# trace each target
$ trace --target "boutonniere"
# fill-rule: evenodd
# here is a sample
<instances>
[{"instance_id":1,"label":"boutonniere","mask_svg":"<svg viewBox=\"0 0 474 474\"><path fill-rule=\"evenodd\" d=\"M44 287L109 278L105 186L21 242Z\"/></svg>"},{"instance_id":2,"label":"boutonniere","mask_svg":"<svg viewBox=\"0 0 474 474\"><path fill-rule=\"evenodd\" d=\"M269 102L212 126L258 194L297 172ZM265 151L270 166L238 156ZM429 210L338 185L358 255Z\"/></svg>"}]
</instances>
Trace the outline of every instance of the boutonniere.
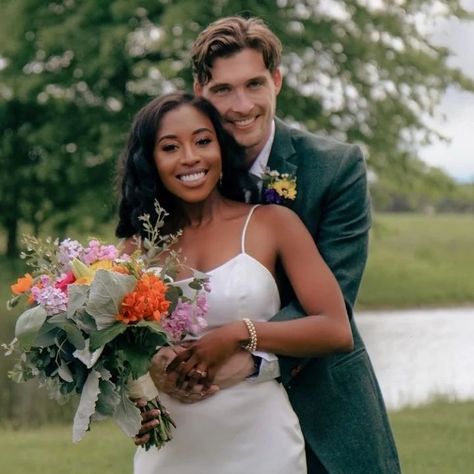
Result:
<instances>
[{"instance_id":1,"label":"boutonniere","mask_svg":"<svg viewBox=\"0 0 474 474\"><path fill-rule=\"evenodd\" d=\"M262 178L263 184L263 202L270 204L289 204L290 202L295 200L297 194L296 181L296 176L286 173L280 173L275 170L271 170L267 167Z\"/></svg>"}]
</instances>

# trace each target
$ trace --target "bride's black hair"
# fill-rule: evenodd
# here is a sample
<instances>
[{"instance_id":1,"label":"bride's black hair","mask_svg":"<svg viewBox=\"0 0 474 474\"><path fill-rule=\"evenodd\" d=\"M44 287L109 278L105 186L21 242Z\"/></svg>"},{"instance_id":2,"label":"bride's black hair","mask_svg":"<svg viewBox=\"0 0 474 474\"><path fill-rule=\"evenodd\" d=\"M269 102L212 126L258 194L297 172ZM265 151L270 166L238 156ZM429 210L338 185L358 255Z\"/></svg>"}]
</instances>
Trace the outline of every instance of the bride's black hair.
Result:
<instances>
[{"instance_id":1,"label":"bride's black hair","mask_svg":"<svg viewBox=\"0 0 474 474\"><path fill-rule=\"evenodd\" d=\"M158 129L165 114L183 105L190 105L210 119L214 127L221 152L222 166L222 178L218 186L222 195L230 199L241 201L248 199L252 202L256 201L257 190L246 169L243 149L223 127L220 115L216 108L204 98L183 92L175 92L153 99L137 113L129 135L128 144L119 161L118 182L120 192L119 201L119 221L116 228L116 236L126 238L135 235L144 235L139 216L148 213L153 223L156 218L154 204L155 198L169 214L165 221L164 233L174 232L186 224L187 219L179 199L165 188L158 174L153 156Z\"/></svg>"}]
</instances>

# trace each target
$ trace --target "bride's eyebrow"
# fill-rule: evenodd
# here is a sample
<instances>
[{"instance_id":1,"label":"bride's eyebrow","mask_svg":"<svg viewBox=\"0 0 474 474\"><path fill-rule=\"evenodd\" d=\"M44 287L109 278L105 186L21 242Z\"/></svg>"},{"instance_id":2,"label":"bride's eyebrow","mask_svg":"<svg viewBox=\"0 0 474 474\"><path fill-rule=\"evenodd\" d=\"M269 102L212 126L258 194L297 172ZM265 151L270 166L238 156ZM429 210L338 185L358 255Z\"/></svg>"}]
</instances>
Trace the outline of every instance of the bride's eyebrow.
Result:
<instances>
[{"instance_id":1,"label":"bride's eyebrow","mask_svg":"<svg viewBox=\"0 0 474 474\"><path fill-rule=\"evenodd\" d=\"M215 133L210 129L206 127L202 127L202 128L197 129L192 132L192 136L194 136L198 134L203 132L207 132L213 134ZM178 138L177 135L173 134L168 134L161 137L159 137L157 143L159 143L163 140L168 139L176 139Z\"/></svg>"}]
</instances>

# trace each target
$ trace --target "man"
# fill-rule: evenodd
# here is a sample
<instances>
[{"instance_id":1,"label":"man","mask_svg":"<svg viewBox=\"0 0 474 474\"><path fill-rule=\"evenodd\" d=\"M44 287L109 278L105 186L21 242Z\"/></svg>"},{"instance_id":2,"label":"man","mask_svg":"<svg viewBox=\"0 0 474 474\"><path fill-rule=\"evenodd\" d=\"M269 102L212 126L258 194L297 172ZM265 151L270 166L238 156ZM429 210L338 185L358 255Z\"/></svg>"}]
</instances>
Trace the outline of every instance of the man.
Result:
<instances>
[{"instance_id":1,"label":"man","mask_svg":"<svg viewBox=\"0 0 474 474\"><path fill-rule=\"evenodd\" d=\"M295 176L297 185L297 197L292 205L311 233L321 253L337 278L344 295L354 338L354 351L347 355L333 355L305 360L254 353L253 361L245 354L240 354L223 367L218 383L222 387L252 376L253 382L279 376L287 391L305 437L308 472L337 474L398 473L400 469L397 454L380 391L368 356L357 329L352 312L366 260L370 214L364 161L359 148L292 129L275 117L276 99L283 83L280 70L281 42L260 20L228 17L209 25L196 39L192 51L195 93L209 99L222 115L225 126L246 149L246 163L251 174L261 178L266 167ZM157 383L183 401L194 401L214 395L216 387L205 393L196 390L190 395L173 386L173 372L166 377L161 369L173 355L169 351L157 356L152 372ZM284 285L282 296L283 308L273 320L283 320L305 316L288 285Z\"/></svg>"}]
</instances>

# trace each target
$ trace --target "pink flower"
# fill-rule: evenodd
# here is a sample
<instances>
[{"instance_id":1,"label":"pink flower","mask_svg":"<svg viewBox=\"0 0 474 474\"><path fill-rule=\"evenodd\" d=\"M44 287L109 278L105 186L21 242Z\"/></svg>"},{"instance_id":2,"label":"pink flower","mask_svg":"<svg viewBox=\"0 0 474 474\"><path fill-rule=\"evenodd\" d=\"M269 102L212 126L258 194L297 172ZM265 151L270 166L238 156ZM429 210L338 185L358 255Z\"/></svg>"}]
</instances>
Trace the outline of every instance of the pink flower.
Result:
<instances>
[{"instance_id":1,"label":"pink flower","mask_svg":"<svg viewBox=\"0 0 474 474\"><path fill-rule=\"evenodd\" d=\"M67 288L68 286L76 281L76 277L74 275L72 271L69 271L59 280L54 284L55 288L60 289L63 293L67 293Z\"/></svg>"}]
</instances>

